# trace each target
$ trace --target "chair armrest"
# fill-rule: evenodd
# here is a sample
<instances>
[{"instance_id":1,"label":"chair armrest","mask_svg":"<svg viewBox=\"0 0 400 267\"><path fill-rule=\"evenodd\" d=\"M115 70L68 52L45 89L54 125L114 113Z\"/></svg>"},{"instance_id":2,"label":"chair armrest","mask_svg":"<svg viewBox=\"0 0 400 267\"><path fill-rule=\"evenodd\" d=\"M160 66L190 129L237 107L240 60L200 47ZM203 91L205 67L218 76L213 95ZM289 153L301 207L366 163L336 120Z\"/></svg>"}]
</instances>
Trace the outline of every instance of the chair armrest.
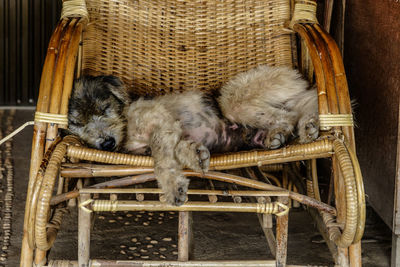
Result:
<instances>
[{"instance_id":1,"label":"chair armrest","mask_svg":"<svg viewBox=\"0 0 400 267\"><path fill-rule=\"evenodd\" d=\"M21 266L27 266L32 264L34 244L28 241L28 227L29 221L32 217L29 211L30 204L32 200L32 192L36 185L36 176L44 154L45 149L49 147L57 135L58 123L51 123L47 126L52 114L61 114L65 115L64 121L66 121L67 108L69 95L71 91L74 77L74 71L81 33L86 19L78 16L74 17L64 17L60 21L51 37L42 71L37 105L36 110L34 130L32 144L31 163L24 220L24 234L21 252ZM38 114L44 115L48 119L41 118ZM42 252L39 258L44 257L45 252Z\"/></svg>"},{"instance_id":2,"label":"chair armrest","mask_svg":"<svg viewBox=\"0 0 400 267\"><path fill-rule=\"evenodd\" d=\"M353 244L358 243L363 235L365 223L365 200L364 189L361 172L355 152L355 144L351 104L346 76L342 59L339 49L332 37L316 23L304 24L297 23L293 25L294 32L295 30L305 42L309 51L314 68L316 81L318 89L318 98L320 119L322 124L322 118L328 118L327 126L321 125L326 128L321 130L333 130L335 134L343 134L348 145L347 149L355 170L357 197L358 219L356 232L354 237ZM329 118L339 118L337 121ZM347 121L340 118L347 118Z\"/></svg>"},{"instance_id":3,"label":"chair armrest","mask_svg":"<svg viewBox=\"0 0 400 267\"><path fill-rule=\"evenodd\" d=\"M45 61L42 72L39 94L35 118L35 125L40 128L40 131L47 131L46 140L52 140L56 137L59 125L66 128L67 122L67 113L68 99L72 88L74 76L74 72L81 34L83 27L82 18L64 18L58 24L50 40ZM52 117L58 118L47 127L46 122L52 122ZM52 141L46 142L46 149L51 145Z\"/></svg>"},{"instance_id":4,"label":"chair armrest","mask_svg":"<svg viewBox=\"0 0 400 267\"><path fill-rule=\"evenodd\" d=\"M42 72L37 107L37 111L42 112L48 112L56 114L66 114L68 108L60 106L68 96L64 96L69 92L64 92L63 88L70 89L72 88L73 76L82 28L83 28L80 18L65 18L60 21L55 30L50 40Z\"/></svg>"},{"instance_id":5,"label":"chair armrest","mask_svg":"<svg viewBox=\"0 0 400 267\"><path fill-rule=\"evenodd\" d=\"M334 128L334 130L342 131L353 147L354 142L354 138L352 116L351 104L346 77L342 58L339 49L333 39L320 25L316 24L296 24L292 27L306 43L315 71L315 76L318 90L319 113L321 116L321 130L328 130ZM328 118L326 123L324 118Z\"/></svg>"}]
</instances>

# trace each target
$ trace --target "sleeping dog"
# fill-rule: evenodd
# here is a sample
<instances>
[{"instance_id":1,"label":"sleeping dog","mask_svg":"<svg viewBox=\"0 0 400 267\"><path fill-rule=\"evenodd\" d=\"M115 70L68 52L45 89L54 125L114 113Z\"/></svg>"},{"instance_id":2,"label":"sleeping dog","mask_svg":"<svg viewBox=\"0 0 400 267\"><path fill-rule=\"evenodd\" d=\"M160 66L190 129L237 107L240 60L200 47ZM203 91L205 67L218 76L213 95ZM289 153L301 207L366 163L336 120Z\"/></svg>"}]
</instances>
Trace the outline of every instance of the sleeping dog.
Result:
<instances>
[{"instance_id":1,"label":"sleeping dog","mask_svg":"<svg viewBox=\"0 0 400 267\"><path fill-rule=\"evenodd\" d=\"M184 167L200 172L207 172L209 166L210 152L221 152L255 148L274 149L280 147L290 138L297 136L302 144L317 139L319 131L317 91L310 87L297 71L286 67L272 67L261 65L256 68L237 75L227 82L219 91L220 95L216 101L208 95L199 91L187 91L183 93L173 93L156 97L151 99L135 98L129 95L120 79L114 76L85 76L75 81L69 104L69 130L86 142L89 146L103 150L145 155L151 154L154 159L154 169L157 180L166 197L168 204L181 205L185 202L189 181L181 172Z\"/></svg>"}]
</instances>

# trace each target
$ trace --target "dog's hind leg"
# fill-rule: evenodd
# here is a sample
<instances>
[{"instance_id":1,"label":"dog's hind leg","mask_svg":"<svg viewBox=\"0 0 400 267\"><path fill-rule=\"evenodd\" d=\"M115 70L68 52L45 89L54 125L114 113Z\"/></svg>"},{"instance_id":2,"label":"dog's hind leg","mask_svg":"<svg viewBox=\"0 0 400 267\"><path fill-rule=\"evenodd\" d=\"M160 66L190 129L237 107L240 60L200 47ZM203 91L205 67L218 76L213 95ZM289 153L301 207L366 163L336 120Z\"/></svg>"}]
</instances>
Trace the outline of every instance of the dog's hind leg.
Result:
<instances>
[{"instance_id":1,"label":"dog's hind leg","mask_svg":"<svg viewBox=\"0 0 400 267\"><path fill-rule=\"evenodd\" d=\"M318 101L317 92L316 88L312 88L302 94L299 98L294 108L298 111L299 115L299 119L297 125L297 131L299 138L299 143L308 143L314 140L318 137L319 133L319 124L318 105Z\"/></svg>"},{"instance_id":2,"label":"dog's hind leg","mask_svg":"<svg viewBox=\"0 0 400 267\"><path fill-rule=\"evenodd\" d=\"M301 117L298 123L298 128L299 142L302 143L308 143L318 138L319 132L319 118L317 113L313 114L310 114L306 116Z\"/></svg>"},{"instance_id":3,"label":"dog's hind leg","mask_svg":"<svg viewBox=\"0 0 400 267\"><path fill-rule=\"evenodd\" d=\"M292 124L288 122L280 122L275 125L269 129L267 129L267 134L265 139L264 140L264 144L265 148L270 149L276 149L284 145L289 138L289 137L292 133L294 128Z\"/></svg>"}]
</instances>

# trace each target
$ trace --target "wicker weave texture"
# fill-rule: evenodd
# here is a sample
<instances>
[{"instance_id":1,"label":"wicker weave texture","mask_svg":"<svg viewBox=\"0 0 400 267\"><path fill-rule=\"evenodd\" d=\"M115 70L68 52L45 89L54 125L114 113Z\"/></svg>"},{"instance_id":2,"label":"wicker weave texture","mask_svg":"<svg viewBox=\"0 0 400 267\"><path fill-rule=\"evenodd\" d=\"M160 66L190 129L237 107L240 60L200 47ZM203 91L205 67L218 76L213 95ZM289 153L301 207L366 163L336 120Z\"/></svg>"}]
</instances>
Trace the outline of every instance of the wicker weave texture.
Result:
<instances>
[{"instance_id":1,"label":"wicker weave texture","mask_svg":"<svg viewBox=\"0 0 400 267\"><path fill-rule=\"evenodd\" d=\"M197 90L208 90L218 88L229 78L236 74L262 64L292 66L292 48L290 32L284 27L290 21L290 0L193 0L189 1L177 0L99 0L87 0L90 22L84 34L83 61L83 74L113 74L121 77L130 89L142 95L156 95L170 91Z\"/></svg>"}]
</instances>

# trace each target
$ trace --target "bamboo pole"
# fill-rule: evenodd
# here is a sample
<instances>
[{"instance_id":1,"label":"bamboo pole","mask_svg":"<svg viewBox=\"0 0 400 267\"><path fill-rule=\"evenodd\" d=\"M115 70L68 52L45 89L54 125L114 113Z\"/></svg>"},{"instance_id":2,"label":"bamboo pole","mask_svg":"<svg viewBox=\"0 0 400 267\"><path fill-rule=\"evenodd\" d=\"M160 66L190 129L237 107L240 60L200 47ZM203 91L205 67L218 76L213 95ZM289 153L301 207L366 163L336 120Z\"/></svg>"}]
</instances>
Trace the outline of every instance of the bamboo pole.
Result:
<instances>
[{"instance_id":1,"label":"bamboo pole","mask_svg":"<svg viewBox=\"0 0 400 267\"><path fill-rule=\"evenodd\" d=\"M80 204L80 208L88 212L97 211L144 211L142 210L151 211L198 211L202 212L207 211L230 212L268 213L282 216L288 212L288 207L278 202L267 203L263 204L257 203L239 203L241 204L226 202L211 203L207 202L192 202L190 201L181 206L176 206L156 201L136 201L122 200L118 201L102 200L91 200Z\"/></svg>"},{"instance_id":2,"label":"bamboo pole","mask_svg":"<svg viewBox=\"0 0 400 267\"><path fill-rule=\"evenodd\" d=\"M332 61L334 66L336 81L338 85L338 92L339 97L342 101L338 102L341 106L341 110L347 113L351 113L351 106L347 82L344 69L343 62L341 58L339 49L332 38L317 25L315 25L316 30L320 33L321 37L327 42L328 48L332 56ZM365 222L365 199L364 188L362 180L362 176L358 161L355 153L355 149L354 132L353 127L342 127L347 140L350 146L347 149L349 154L351 158L356 172L359 209L360 216L359 225L359 229L355 241L357 242L361 239Z\"/></svg>"},{"instance_id":3,"label":"bamboo pole","mask_svg":"<svg viewBox=\"0 0 400 267\"><path fill-rule=\"evenodd\" d=\"M98 194L102 193L113 194L137 194L135 193L144 194L162 194L162 189L148 188L132 189L128 188L116 189L111 188L103 189L102 188L96 189L85 188L80 190L74 190L69 192L54 196L51 198L50 203L51 206L57 205L65 201L76 198L78 197L80 193L89 193ZM236 191L214 190L190 190L186 193L189 195L206 195L212 198L210 202L215 203L218 201L212 201L218 196L250 196L254 197L275 196L289 196L289 192L285 191L242 191L240 190Z\"/></svg>"},{"instance_id":4,"label":"bamboo pole","mask_svg":"<svg viewBox=\"0 0 400 267\"><path fill-rule=\"evenodd\" d=\"M327 89L323 88L320 88L321 83L318 81L322 78L319 76L325 75L319 53L318 54L317 45L314 41L308 30L305 26L298 24L294 25L294 30L299 33L302 38L306 41L312 59L315 67L316 67L316 77L318 88L319 95L327 95ZM346 204L343 200L344 192L345 188L340 176L338 163L336 157L333 160L333 174L335 178L335 184L336 206L338 210L338 214L337 218L338 222L343 222L345 219ZM348 252L347 248L338 248L338 257L337 261L340 265L345 267L348 266L349 261L348 258ZM323 103L319 100L319 114L329 114L331 112L330 108L332 104L327 97L327 102ZM329 106L328 110L324 110L321 108L325 108L321 104L329 105ZM321 73L317 73L318 69ZM328 113L324 112L328 111Z\"/></svg>"},{"instance_id":5,"label":"bamboo pole","mask_svg":"<svg viewBox=\"0 0 400 267\"><path fill-rule=\"evenodd\" d=\"M181 211L183 212L179 212L178 235L178 260L181 261L187 261L193 258L193 244L194 246L193 240L192 217L192 212L188 211Z\"/></svg>"},{"instance_id":6,"label":"bamboo pole","mask_svg":"<svg viewBox=\"0 0 400 267\"><path fill-rule=\"evenodd\" d=\"M54 114L59 114L60 107L64 81L65 75L66 63L66 59L70 50L68 49L74 32L75 32L75 27L79 19L73 18L69 24L61 40L60 47L58 52L58 56L53 76L53 80L51 90L51 96L49 109L49 113ZM47 150L53 142L55 138L58 134L58 124L50 123L47 128L46 141L45 149Z\"/></svg>"},{"instance_id":7,"label":"bamboo pole","mask_svg":"<svg viewBox=\"0 0 400 267\"><path fill-rule=\"evenodd\" d=\"M51 206L53 206L57 205L62 202L79 197L79 192L78 190L74 190L72 191L58 195L55 196L51 198L50 203Z\"/></svg>"},{"instance_id":8,"label":"bamboo pole","mask_svg":"<svg viewBox=\"0 0 400 267\"><path fill-rule=\"evenodd\" d=\"M315 158L321 158L330 157L332 153L332 144L330 140L326 139L313 142L314 143L294 145L274 150L257 150L225 154L217 156L213 156L210 161L210 170L223 170L234 169L244 167L255 166L303 160ZM123 154L114 152L100 151L95 149L73 146L69 146L66 154L70 157L78 159L110 164L120 164L147 167L151 167L154 165L153 158L145 156Z\"/></svg>"},{"instance_id":9,"label":"bamboo pole","mask_svg":"<svg viewBox=\"0 0 400 267\"><path fill-rule=\"evenodd\" d=\"M308 209L308 211L311 216L315 222L317 228L324 239L335 263L335 265L339 265L338 258L338 250L337 246L330 238L330 236L328 232L327 225L323 220L321 213L317 210L313 209ZM312 180L315 179L317 169L315 165L311 162L308 162L307 171L307 182ZM311 197L315 197L315 186L307 186L307 195ZM333 178L330 179L333 181Z\"/></svg>"},{"instance_id":10,"label":"bamboo pole","mask_svg":"<svg viewBox=\"0 0 400 267\"><path fill-rule=\"evenodd\" d=\"M313 188L314 197L319 201L321 201L319 186L318 180L317 167L317 163L315 159L312 159L311 162L311 169Z\"/></svg>"},{"instance_id":11,"label":"bamboo pole","mask_svg":"<svg viewBox=\"0 0 400 267\"><path fill-rule=\"evenodd\" d=\"M208 172L204 174L185 170L187 171L182 171L184 175L216 180L224 182L233 183L244 186L261 190L266 190L281 191L282 188L257 181L250 179L237 176L225 173L213 172ZM125 178L106 182L92 186L92 188L117 187L121 186L121 185L125 186L135 184L138 182L144 182L151 181L155 180L155 174L144 174L138 176ZM304 195L290 191L284 190L289 192L289 197L301 203L315 208L319 210L327 212L334 215L336 214L336 209L326 204Z\"/></svg>"},{"instance_id":12,"label":"bamboo pole","mask_svg":"<svg viewBox=\"0 0 400 267\"><path fill-rule=\"evenodd\" d=\"M56 51L57 56L55 61L55 65L53 65L54 71L52 77L51 86L51 90L47 93L51 93L50 98L49 108L49 112L53 114L58 114L59 110L60 98L62 91L62 85L64 78L66 68L72 69L72 73L75 65L74 60L70 60L66 66L66 59L70 53L73 58L76 51L78 43L78 39L74 38L74 34L79 36L83 27L76 29L76 26L80 19L72 19L69 23L64 29L62 37L59 44L58 51ZM50 124L47 128L45 150L47 150L56 139L58 132L57 128L58 128L57 124ZM46 252L38 248L36 251L35 260L36 265L43 265L46 260ZM70 47L70 44L75 42L75 46ZM45 89L49 90L50 86Z\"/></svg>"},{"instance_id":13,"label":"bamboo pole","mask_svg":"<svg viewBox=\"0 0 400 267\"><path fill-rule=\"evenodd\" d=\"M334 173L336 182L335 185L335 192L337 204L337 208L341 210L340 215L338 215L338 221L346 221L345 227L349 227L346 232L347 237L343 234L340 240L345 242L341 246L348 243L350 238L353 234L351 228L353 228L354 214L358 218L358 214L353 211L355 205L357 207L357 211L360 210L358 200L361 196L357 196L357 200L354 204L353 198L355 193L351 193L354 189L352 185L353 181L346 180L346 185L342 181L341 171L347 171L341 166L337 166L338 163L343 164L343 161L335 161L334 168ZM310 35L317 41L313 43L315 47L321 54L321 58L327 58L332 59L326 43L320 34L322 31L319 32L310 25L302 26L296 25L295 29L298 30L301 35L310 38ZM332 64L332 60L330 62L324 61L323 66L326 71L330 73L332 68L335 73L335 69ZM335 102L338 96L337 92L332 92L332 94L329 98L331 104ZM351 163L354 173L355 163ZM342 101L349 103L344 97ZM312 60L319 61L318 57ZM348 178L346 174L344 178ZM346 154L349 154L348 150ZM344 188L345 185L348 188ZM359 222L355 223L359 225ZM341 253L344 255L347 253ZM341 75L334 75L337 76Z\"/></svg>"},{"instance_id":14,"label":"bamboo pole","mask_svg":"<svg viewBox=\"0 0 400 267\"><path fill-rule=\"evenodd\" d=\"M273 257L276 258L276 250L277 246L276 243L276 239L272 229L273 225L272 219L272 215L268 214L257 214L258 219L267 241L268 246ZM259 169L256 167L252 167L254 168L245 168L244 170L246 174L251 178L256 180L262 178L269 182L269 180L265 177L263 172ZM271 203L271 199L270 196L257 196L256 199L258 203ZM254 202L254 197L250 199ZM282 168L279 170L283 170L283 166Z\"/></svg>"},{"instance_id":15,"label":"bamboo pole","mask_svg":"<svg viewBox=\"0 0 400 267\"><path fill-rule=\"evenodd\" d=\"M333 68L330 56L325 43L317 34L311 25L307 25L303 26L306 28L306 33L311 40L314 45L315 49L317 50L319 55L319 59L322 63L322 67L325 78L325 86L327 95L328 103L330 114L339 114L340 112L338 104L338 100L337 96L335 80L334 76Z\"/></svg>"},{"instance_id":16,"label":"bamboo pole","mask_svg":"<svg viewBox=\"0 0 400 267\"><path fill-rule=\"evenodd\" d=\"M276 260L246 260L230 261L226 260L214 261L190 261L186 262L174 261L151 261L113 260L92 259L91 262L90 267L122 267L120 266L129 267L127 266L136 267L166 267L164 266L173 267L276 267ZM78 261L58 260L51 260L48 265L43 267L78 267ZM286 265L286 267L315 267L310 265ZM328 267L326 266L319 266L317 267Z\"/></svg>"},{"instance_id":17,"label":"bamboo pole","mask_svg":"<svg viewBox=\"0 0 400 267\"><path fill-rule=\"evenodd\" d=\"M79 40L76 36L80 37L82 26L76 27L79 23L80 18L72 18L61 39L54 73L51 91L51 99L49 109L49 113L54 114L59 114L65 76L66 72L72 73L70 79L73 79L73 70L75 65L75 61ZM58 124L50 123L47 128L45 150L47 150L54 142L58 134ZM41 265L46 261L46 251L39 248L36 250L35 263ZM66 60L69 56L70 60Z\"/></svg>"},{"instance_id":18,"label":"bamboo pole","mask_svg":"<svg viewBox=\"0 0 400 267\"><path fill-rule=\"evenodd\" d=\"M186 262L174 261L121 261L99 260L91 260L91 267L100 267L104 266L111 267L129 266L136 267L159 267L163 266L174 267L276 267L276 261L272 260L264 260L242 261L190 261Z\"/></svg>"},{"instance_id":19,"label":"bamboo pole","mask_svg":"<svg viewBox=\"0 0 400 267\"><path fill-rule=\"evenodd\" d=\"M63 82L61 100L59 108L59 114L67 115L68 111L68 103L71 92L73 87L74 75L76 63L80 41L81 36L83 27L81 20L80 19L77 23L71 38L66 56L65 67L65 73Z\"/></svg>"},{"instance_id":20,"label":"bamboo pole","mask_svg":"<svg viewBox=\"0 0 400 267\"><path fill-rule=\"evenodd\" d=\"M82 209L79 209L78 214L78 259L79 267L88 267L90 258L90 238L91 218L91 214L86 212ZM80 194L80 203L84 203L86 201L90 199L90 194Z\"/></svg>"},{"instance_id":21,"label":"bamboo pole","mask_svg":"<svg viewBox=\"0 0 400 267\"><path fill-rule=\"evenodd\" d=\"M35 122L33 133L32 147L30 167L29 178L26 200L24 220L23 235L21 249L20 266L23 267L32 265L33 259L33 248L30 247L28 243L28 221L30 216L29 211L31 203L32 194L36 181L36 175L40 166L44 152L44 147L47 124L42 122ZM53 71L56 60L59 42L60 39L65 28L68 24L68 20L61 20L57 26L50 40L42 72L37 106L36 110L40 112L48 112L50 89L51 87Z\"/></svg>"},{"instance_id":22,"label":"bamboo pole","mask_svg":"<svg viewBox=\"0 0 400 267\"><path fill-rule=\"evenodd\" d=\"M286 266L287 256L287 248L288 230L288 226L289 214L287 213L286 215L280 216L276 218L276 266L279 267L284 267ZM278 200L286 205L289 203L288 198L283 197L279 197Z\"/></svg>"},{"instance_id":23,"label":"bamboo pole","mask_svg":"<svg viewBox=\"0 0 400 267\"><path fill-rule=\"evenodd\" d=\"M234 196L249 196L253 197L280 196L284 196L289 197L289 192L285 190L277 191L256 191L234 190L211 190L193 189L189 189L187 193L189 195L208 195L229 196L233 197ZM151 194L158 194L162 193L162 190L158 188L109 188L102 189L92 188L84 188L80 190L79 189L79 193L84 194L88 193L97 194L95 193L102 194L134 194L139 193L146 194L150 193Z\"/></svg>"},{"instance_id":24,"label":"bamboo pole","mask_svg":"<svg viewBox=\"0 0 400 267\"><path fill-rule=\"evenodd\" d=\"M314 45L311 37L307 33L306 29L303 25L299 24L294 24L293 29L303 38L301 39L305 41L313 63L318 91L318 98L319 114L330 114L330 109L329 111L327 92L326 88L325 77L322 66L322 62L319 59L319 54Z\"/></svg>"},{"instance_id":25,"label":"bamboo pole","mask_svg":"<svg viewBox=\"0 0 400 267\"><path fill-rule=\"evenodd\" d=\"M351 103L347 81L344 67L343 62L340 51L332 37L328 34L318 25L313 25L313 27L320 36L321 40L322 39L326 42L328 51L331 56L331 59L335 76L335 80L337 91L337 96L340 101L338 102L341 113L346 114L352 114ZM343 131L345 135L349 141L353 150L355 151L355 143L354 132L353 127L342 127Z\"/></svg>"},{"instance_id":26,"label":"bamboo pole","mask_svg":"<svg viewBox=\"0 0 400 267\"><path fill-rule=\"evenodd\" d=\"M113 176L124 176L141 174L154 172L152 167L144 168L146 167L136 167L125 165L103 165L99 164L77 163L72 164L70 163L63 163L61 169L61 176L65 177L76 178L106 177Z\"/></svg>"},{"instance_id":27,"label":"bamboo pole","mask_svg":"<svg viewBox=\"0 0 400 267\"><path fill-rule=\"evenodd\" d=\"M268 214L257 214L258 219L267 241L268 246L270 250L270 251L274 258L276 257L276 239L272 229L273 225L272 219L272 215ZM271 203L271 201L270 197L257 197L257 202L260 203Z\"/></svg>"},{"instance_id":28,"label":"bamboo pole","mask_svg":"<svg viewBox=\"0 0 400 267\"><path fill-rule=\"evenodd\" d=\"M363 233L365 222L365 202L364 189L361 176L361 171L359 171L359 167L355 153L355 140L353 127L342 127L345 135L350 144L350 150L354 151L352 156L353 162L357 171L357 187L358 195L359 215L358 228L357 230L354 244L349 248L350 260L350 267L358 267L362 265L361 260L361 243L360 241ZM341 54L339 49L332 37L328 34L318 25L314 25L314 27L327 44L329 52L332 56L332 63L334 68L337 87L338 98L342 101L339 101L339 105L343 113L352 114L351 105L347 82L343 62L341 58Z\"/></svg>"}]
</instances>

